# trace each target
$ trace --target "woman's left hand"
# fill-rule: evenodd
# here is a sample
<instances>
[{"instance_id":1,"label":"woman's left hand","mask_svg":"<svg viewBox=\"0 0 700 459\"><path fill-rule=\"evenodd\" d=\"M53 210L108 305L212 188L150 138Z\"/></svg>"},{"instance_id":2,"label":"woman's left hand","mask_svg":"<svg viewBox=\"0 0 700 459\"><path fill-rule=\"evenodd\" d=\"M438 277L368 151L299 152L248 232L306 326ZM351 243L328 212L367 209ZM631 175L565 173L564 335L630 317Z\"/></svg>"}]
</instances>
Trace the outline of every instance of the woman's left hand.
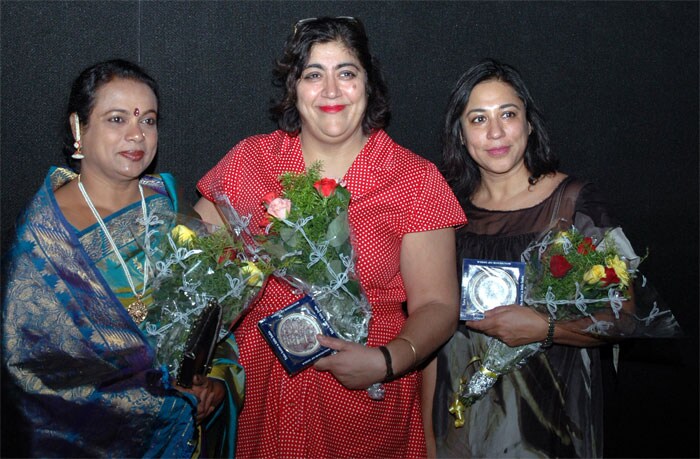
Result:
<instances>
[{"instance_id":1,"label":"woman's left hand","mask_svg":"<svg viewBox=\"0 0 700 459\"><path fill-rule=\"evenodd\" d=\"M514 347L544 340L547 334L548 327L547 318L533 309L519 305L508 305L494 308L485 312L485 319L465 322L468 327L482 332L500 340L509 346Z\"/></svg>"},{"instance_id":2,"label":"woman's left hand","mask_svg":"<svg viewBox=\"0 0 700 459\"><path fill-rule=\"evenodd\" d=\"M329 371L345 387L349 389L366 389L375 383L383 380L386 374L386 364L383 356L379 349L340 339L317 335L318 341L322 346L337 350L335 354L320 359L314 364L314 368L319 371Z\"/></svg>"}]
</instances>

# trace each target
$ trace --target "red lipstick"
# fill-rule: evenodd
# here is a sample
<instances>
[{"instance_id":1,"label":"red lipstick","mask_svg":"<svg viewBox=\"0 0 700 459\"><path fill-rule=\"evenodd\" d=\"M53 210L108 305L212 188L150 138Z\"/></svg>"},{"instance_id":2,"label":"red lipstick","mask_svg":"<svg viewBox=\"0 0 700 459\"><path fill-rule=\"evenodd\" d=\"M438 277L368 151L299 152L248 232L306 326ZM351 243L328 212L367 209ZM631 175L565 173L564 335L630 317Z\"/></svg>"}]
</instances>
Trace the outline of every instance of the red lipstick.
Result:
<instances>
[{"instance_id":1,"label":"red lipstick","mask_svg":"<svg viewBox=\"0 0 700 459\"><path fill-rule=\"evenodd\" d=\"M345 109L345 105L328 105L326 106L320 106L319 109L324 112L329 113L336 113L341 111Z\"/></svg>"}]
</instances>

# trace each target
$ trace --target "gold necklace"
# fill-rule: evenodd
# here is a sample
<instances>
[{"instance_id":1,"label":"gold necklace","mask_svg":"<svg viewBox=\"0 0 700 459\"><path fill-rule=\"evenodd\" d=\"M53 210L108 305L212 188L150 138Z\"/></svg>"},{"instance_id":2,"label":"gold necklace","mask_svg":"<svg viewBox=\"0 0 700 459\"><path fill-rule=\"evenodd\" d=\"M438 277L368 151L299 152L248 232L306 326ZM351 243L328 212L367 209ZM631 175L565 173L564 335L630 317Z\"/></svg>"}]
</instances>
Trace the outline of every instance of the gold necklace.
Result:
<instances>
[{"instance_id":1,"label":"gold necklace","mask_svg":"<svg viewBox=\"0 0 700 459\"><path fill-rule=\"evenodd\" d=\"M142 299L146 289L148 274L148 257L144 262L144 273L143 290L140 295L136 290L134 282L127 266L117 246L100 215L97 211L85 189L81 182L81 175L78 175L78 187L82 194L85 200L109 242L115 254L119 261L129 285L136 299L126 307L127 311L134 321L139 324L147 317L147 307ZM147 210L142 186L140 181L138 185L141 197L141 202L144 224L147 224ZM149 231L146 226L146 233Z\"/></svg>"}]
</instances>

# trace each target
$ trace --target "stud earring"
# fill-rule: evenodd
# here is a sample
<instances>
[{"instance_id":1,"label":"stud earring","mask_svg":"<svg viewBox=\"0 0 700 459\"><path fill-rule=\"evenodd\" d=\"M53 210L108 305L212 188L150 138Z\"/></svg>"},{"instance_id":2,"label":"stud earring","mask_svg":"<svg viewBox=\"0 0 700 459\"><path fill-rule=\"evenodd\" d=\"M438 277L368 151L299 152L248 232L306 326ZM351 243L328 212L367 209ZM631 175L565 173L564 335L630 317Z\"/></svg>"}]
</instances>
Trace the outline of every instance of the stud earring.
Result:
<instances>
[{"instance_id":1,"label":"stud earring","mask_svg":"<svg viewBox=\"0 0 700 459\"><path fill-rule=\"evenodd\" d=\"M75 140L73 145L76 150L71 156L74 159L82 159L85 157L82 153L82 148L80 130L80 124L79 119L77 111L74 116Z\"/></svg>"}]
</instances>

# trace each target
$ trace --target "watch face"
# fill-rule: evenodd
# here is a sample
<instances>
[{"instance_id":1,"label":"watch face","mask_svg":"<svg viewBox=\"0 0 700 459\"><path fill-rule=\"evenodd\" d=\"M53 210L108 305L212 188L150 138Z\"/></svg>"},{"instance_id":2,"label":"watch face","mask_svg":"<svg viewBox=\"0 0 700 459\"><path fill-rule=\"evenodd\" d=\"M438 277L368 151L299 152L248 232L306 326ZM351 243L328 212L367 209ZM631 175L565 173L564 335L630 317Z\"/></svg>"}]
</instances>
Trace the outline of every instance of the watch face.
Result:
<instances>
[{"instance_id":1,"label":"watch face","mask_svg":"<svg viewBox=\"0 0 700 459\"><path fill-rule=\"evenodd\" d=\"M467 289L468 296L473 306L479 311L483 312L498 306L513 304L516 302L517 294L517 282L507 271L500 269L487 269L476 272L470 279Z\"/></svg>"},{"instance_id":2,"label":"watch face","mask_svg":"<svg viewBox=\"0 0 700 459\"><path fill-rule=\"evenodd\" d=\"M320 344L315 336L323 333L317 321L314 317L300 313L293 313L284 317L277 326L277 336L282 347L288 352L297 356L304 356L312 354L320 348Z\"/></svg>"}]
</instances>

